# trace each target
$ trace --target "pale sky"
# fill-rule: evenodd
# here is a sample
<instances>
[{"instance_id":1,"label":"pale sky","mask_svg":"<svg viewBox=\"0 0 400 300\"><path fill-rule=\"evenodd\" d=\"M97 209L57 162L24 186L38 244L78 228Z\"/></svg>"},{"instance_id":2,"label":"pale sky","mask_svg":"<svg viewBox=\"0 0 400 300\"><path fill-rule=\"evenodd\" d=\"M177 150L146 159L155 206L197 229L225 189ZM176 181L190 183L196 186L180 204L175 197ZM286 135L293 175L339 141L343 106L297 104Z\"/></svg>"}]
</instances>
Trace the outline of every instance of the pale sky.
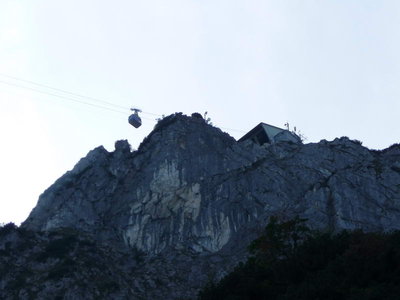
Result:
<instances>
[{"instance_id":1,"label":"pale sky","mask_svg":"<svg viewBox=\"0 0 400 300\"><path fill-rule=\"evenodd\" d=\"M361 140L368 148L382 149L400 141L400 1L370 0L224 0L142 0L109 1L99 0L0 0L0 126L1 130L0 165L0 222L23 222L35 205L40 194L90 150L102 144L111 151L116 140L127 138L135 149L154 126L156 116L143 114L144 125L136 130L128 124L129 108L134 106L153 114L208 112L214 124L237 138L262 121L282 128L286 122L297 127L311 142L343 136ZM71 101L73 99L99 105L106 104L87 98L80 98L43 87L43 85L106 101L121 107L106 106L119 112ZM42 85L32 85L28 80Z\"/></svg>"}]
</instances>

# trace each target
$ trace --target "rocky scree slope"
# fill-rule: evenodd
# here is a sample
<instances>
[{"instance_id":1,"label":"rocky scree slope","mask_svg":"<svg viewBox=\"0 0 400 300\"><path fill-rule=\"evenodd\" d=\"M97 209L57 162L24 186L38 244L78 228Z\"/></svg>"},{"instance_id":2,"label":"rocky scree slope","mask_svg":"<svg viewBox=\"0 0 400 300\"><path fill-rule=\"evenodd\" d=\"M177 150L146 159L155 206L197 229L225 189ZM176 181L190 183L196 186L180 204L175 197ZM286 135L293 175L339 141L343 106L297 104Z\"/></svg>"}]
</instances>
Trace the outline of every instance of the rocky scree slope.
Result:
<instances>
[{"instance_id":1,"label":"rocky scree slope","mask_svg":"<svg viewBox=\"0 0 400 300\"><path fill-rule=\"evenodd\" d=\"M309 219L310 227L333 230L361 228L365 230L391 230L400 228L400 145L395 145L383 151L369 150L356 141L343 138L306 145L283 142L260 146L249 141L239 143L222 131L209 125L202 119L176 114L163 119L143 142L137 151L132 152L127 141L117 141L114 152L107 152L102 146L94 149L74 167L42 194L37 205L22 225L22 229L46 233L69 228L91 237L100 243L128 253L143 253L141 268L134 259L132 263L131 293L137 297L152 299L159 297L168 299L191 298L207 281L218 279L246 256L246 244L256 237L271 215L289 217L299 215Z\"/></svg>"}]
</instances>

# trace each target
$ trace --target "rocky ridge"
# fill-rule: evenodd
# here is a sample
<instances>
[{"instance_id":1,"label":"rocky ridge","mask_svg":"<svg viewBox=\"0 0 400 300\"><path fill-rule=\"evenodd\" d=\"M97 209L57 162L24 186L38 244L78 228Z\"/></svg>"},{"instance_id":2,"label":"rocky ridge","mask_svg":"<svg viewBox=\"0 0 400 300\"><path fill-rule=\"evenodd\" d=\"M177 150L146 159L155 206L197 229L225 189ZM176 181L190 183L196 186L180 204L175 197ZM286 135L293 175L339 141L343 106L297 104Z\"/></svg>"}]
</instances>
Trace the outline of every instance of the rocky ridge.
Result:
<instances>
[{"instance_id":1,"label":"rocky ridge","mask_svg":"<svg viewBox=\"0 0 400 300\"><path fill-rule=\"evenodd\" d=\"M357 142L344 137L330 142L324 141L304 145L285 142L261 146L248 141L239 143L227 134L198 118L176 114L162 119L153 131L142 143L137 151L132 151L127 141L117 141L114 152L108 152L102 146L93 150L41 195L37 205L20 229L47 235L68 228L95 241L99 245L105 245L113 251L124 253L129 271L124 271L130 279L126 281L130 292L123 297L143 299L192 299L207 281L218 279L246 256L246 246L261 230L271 214L287 218L297 215L307 218L311 227L325 230L358 229L376 231L400 229L400 145L395 145L382 151L369 150ZM54 289L53 284L45 284L40 292ZM71 282L59 279L62 286L67 289ZM71 274L81 271L70 269ZM119 288L128 291L123 284ZM140 252L140 262L136 259Z\"/></svg>"}]
</instances>

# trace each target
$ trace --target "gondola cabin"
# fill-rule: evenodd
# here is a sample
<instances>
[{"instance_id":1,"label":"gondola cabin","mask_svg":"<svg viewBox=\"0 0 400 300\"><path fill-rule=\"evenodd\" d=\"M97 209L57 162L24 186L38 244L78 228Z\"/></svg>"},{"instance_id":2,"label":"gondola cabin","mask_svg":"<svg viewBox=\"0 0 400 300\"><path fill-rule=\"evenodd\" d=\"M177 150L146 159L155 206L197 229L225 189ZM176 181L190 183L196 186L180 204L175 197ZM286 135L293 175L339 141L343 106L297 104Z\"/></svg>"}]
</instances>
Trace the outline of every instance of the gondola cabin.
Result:
<instances>
[{"instance_id":1,"label":"gondola cabin","mask_svg":"<svg viewBox=\"0 0 400 300\"><path fill-rule=\"evenodd\" d=\"M139 128L142 124L141 118L139 117L138 112L141 110L135 109L131 109L135 112L129 116L128 121L130 124L136 128Z\"/></svg>"}]
</instances>

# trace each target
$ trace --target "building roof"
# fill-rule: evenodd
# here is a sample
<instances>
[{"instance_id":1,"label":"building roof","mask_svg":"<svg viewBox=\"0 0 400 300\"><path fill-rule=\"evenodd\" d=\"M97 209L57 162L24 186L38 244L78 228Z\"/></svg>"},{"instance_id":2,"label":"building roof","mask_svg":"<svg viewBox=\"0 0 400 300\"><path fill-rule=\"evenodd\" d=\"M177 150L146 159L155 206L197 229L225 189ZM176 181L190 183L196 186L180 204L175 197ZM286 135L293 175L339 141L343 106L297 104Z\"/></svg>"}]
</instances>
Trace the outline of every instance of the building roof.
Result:
<instances>
[{"instance_id":1,"label":"building roof","mask_svg":"<svg viewBox=\"0 0 400 300\"><path fill-rule=\"evenodd\" d=\"M287 130L268 124L262 122L255 127L238 140L240 142L249 139L261 145L265 143L270 143L268 144L274 143L280 141L289 141L297 143L301 141L298 136Z\"/></svg>"},{"instance_id":2,"label":"building roof","mask_svg":"<svg viewBox=\"0 0 400 300\"><path fill-rule=\"evenodd\" d=\"M255 127L238 140L240 142L245 140L250 139L255 136L261 131L263 131L266 133L269 140L268 142L269 142L273 141L273 137L277 134L283 131L284 131L284 129L268 124L261 122Z\"/></svg>"}]
</instances>

